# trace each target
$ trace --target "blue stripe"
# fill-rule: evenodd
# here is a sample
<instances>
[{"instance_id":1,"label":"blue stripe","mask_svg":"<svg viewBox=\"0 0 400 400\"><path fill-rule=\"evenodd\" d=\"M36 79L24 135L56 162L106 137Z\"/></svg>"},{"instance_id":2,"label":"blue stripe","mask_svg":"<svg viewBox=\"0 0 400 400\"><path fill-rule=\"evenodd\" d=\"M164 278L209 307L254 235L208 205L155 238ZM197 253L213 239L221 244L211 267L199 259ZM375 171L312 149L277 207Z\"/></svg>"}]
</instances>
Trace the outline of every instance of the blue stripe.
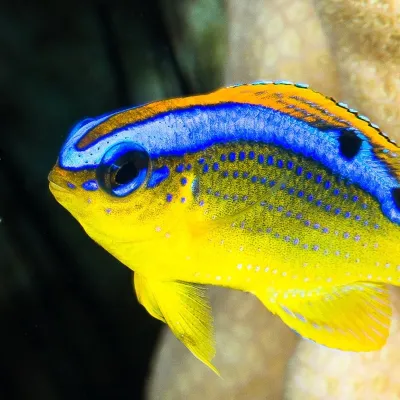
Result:
<instances>
[{"instance_id":1,"label":"blue stripe","mask_svg":"<svg viewBox=\"0 0 400 400\"><path fill-rule=\"evenodd\" d=\"M149 119L121 127L100 138L85 149L78 151L75 146L82 136L109 117L105 116L88 123L79 129L72 132L60 154L60 166L65 169L74 170L96 168L106 150L117 143L124 141L133 141L147 150L151 158L163 156L181 156L185 154L200 151L214 144L242 141L271 144L313 159L319 162L334 173L352 181L379 200L386 215L396 222L400 223L400 213L395 208L390 189L399 186L399 182L394 178L386 165L375 156L366 136L356 129L355 132L363 141L360 152L351 161L343 158L339 150L338 138L340 134L340 128L328 126L317 128L301 120L267 107L247 104L224 103L219 105L203 106L195 106L188 108L175 110L161 114Z\"/></svg>"},{"instance_id":2,"label":"blue stripe","mask_svg":"<svg viewBox=\"0 0 400 400\"><path fill-rule=\"evenodd\" d=\"M169 166L163 166L153 171L148 181L147 186L149 188L153 188L157 186L162 182L168 178L170 174L170 171L168 167Z\"/></svg>"}]
</instances>

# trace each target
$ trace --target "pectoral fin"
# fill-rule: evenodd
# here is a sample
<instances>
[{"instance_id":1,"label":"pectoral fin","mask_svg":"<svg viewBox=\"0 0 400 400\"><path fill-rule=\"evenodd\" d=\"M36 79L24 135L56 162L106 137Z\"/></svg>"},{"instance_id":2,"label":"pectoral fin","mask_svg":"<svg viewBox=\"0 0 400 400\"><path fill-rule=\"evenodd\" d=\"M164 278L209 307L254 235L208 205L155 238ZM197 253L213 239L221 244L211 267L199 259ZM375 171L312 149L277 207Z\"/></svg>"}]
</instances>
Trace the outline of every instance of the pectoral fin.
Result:
<instances>
[{"instance_id":1,"label":"pectoral fin","mask_svg":"<svg viewBox=\"0 0 400 400\"><path fill-rule=\"evenodd\" d=\"M302 336L329 347L344 350L357 352L379 350L386 342L389 332L391 317L391 306L387 287L382 285L361 282L343 286L334 287L322 293L308 295L307 291L288 291L278 295L273 300L269 295L258 294L258 296L271 311L279 315L286 324Z\"/></svg>"},{"instance_id":2,"label":"pectoral fin","mask_svg":"<svg viewBox=\"0 0 400 400\"><path fill-rule=\"evenodd\" d=\"M139 302L143 305L152 316L168 324L175 336L199 359L219 375L217 369L212 365L211 361L215 354L215 345L212 315L206 288L202 286L183 282L178 282L170 281L166 282L149 279L139 274L135 273L134 278L134 284Z\"/></svg>"}]
</instances>

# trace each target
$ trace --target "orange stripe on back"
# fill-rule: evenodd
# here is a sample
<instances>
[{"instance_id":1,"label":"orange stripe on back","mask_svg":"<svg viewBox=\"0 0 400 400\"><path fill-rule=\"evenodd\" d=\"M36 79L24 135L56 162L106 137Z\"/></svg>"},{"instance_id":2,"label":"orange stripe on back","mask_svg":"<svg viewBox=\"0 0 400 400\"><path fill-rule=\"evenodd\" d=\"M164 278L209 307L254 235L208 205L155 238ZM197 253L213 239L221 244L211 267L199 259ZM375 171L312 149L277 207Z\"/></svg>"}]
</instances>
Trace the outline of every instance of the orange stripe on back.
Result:
<instances>
[{"instance_id":1,"label":"orange stripe on back","mask_svg":"<svg viewBox=\"0 0 400 400\"><path fill-rule=\"evenodd\" d=\"M377 156L400 172L400 160L392 159L393 155L400 156L400 150L398 146L390 141L379 129L373 126L367 121L360 118L358 114L340 105L334 100L308 88L299 87L294 84L246 84L233 87L223 88L208 94L189 97L158 101L140 107L122 111L113 115L90 131L78 142L78 148L83 148L103 136L126 125L143 121L163 113L195 106L202 106L213 105L230 102L263 106L276 110L311 124L329 126L341 128L346 127L352 127L358 130L367 137L374 149Z\"/></svg>"}]
</instances>

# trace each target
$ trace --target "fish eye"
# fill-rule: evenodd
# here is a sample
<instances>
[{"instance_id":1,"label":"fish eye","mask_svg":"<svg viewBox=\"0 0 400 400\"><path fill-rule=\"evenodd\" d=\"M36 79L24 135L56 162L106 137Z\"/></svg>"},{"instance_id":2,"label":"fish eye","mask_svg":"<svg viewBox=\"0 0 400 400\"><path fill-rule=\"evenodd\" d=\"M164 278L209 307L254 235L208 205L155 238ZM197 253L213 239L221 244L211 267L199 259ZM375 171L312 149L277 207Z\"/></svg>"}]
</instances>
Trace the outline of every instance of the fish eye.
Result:
<instances>
[{"instance_id":1,"label":"fish eye","mask_svg":"<svg viewBox=\"0 0 400 400\"><path fill-rule=\"evenodd\" d=\"M99 186L107 193L113 196L119 197L123 197L128 195L139 188L145 182L150 166L150 159L146 150L137 144L129 142L122 142L108 149L104 155L96 171L96 176Z\"/></svg>"}]
</instances>

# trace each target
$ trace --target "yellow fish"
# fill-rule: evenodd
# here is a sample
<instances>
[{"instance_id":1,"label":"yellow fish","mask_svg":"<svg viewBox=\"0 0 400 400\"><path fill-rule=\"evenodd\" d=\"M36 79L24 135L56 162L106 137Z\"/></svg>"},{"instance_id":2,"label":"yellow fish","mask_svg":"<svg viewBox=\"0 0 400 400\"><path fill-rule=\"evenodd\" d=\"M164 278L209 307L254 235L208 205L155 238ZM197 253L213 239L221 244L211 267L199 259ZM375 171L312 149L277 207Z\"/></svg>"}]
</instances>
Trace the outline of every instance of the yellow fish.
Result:
<instances>
[{"instance_id":1,"label":"yellow fish","mask_svg":"<svg viewBox=\"0 0 400 400\"><path fill-rule=\"evenodd\" d=\"M49 176L51 193L81 224L89 236L134 272L134 284L139 301L151 315L166 323L191 352L217 373L211 361L215 354L213 324L206 285L216 285L253 293L271 311L302 336L329 347L352 351L368 351L380 349L387 340L391 317L391 305L386 284L400 285L400 148L381 132L377 126L348 106L311 90L306 85L280 81L231 86L209 94L156 102L82 121L70 133Z\"/></svg>"}]
</instances>

